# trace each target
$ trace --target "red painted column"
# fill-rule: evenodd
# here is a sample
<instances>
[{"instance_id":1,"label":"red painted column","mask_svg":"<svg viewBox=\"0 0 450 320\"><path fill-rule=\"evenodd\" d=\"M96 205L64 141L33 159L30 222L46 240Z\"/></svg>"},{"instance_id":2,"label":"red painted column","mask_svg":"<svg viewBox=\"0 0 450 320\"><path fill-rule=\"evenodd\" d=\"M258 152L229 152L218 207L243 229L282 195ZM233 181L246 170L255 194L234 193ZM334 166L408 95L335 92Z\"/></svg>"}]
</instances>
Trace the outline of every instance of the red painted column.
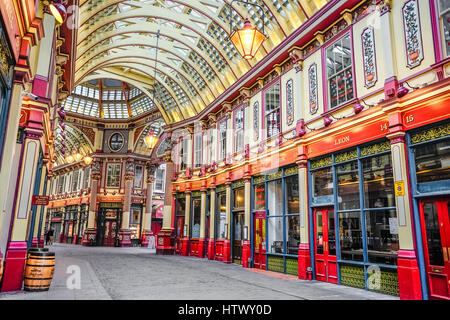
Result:
<instances>
[{"instance_id":1,"label":"red painted column","mask_svg":"<svg viewBox=\"0 0 450 320\"><path fill-rule=\"evenodd\" d=\"M207 258L210 260L214 260L214 238L209 238L207 244Z\"/></svg>"},{"instance_id":2,"label":"red painted column","mask_svg":"<svg viewBox=\"0 0 450 320\"><path fill-rule=\"evenodd\" d=\"M231 263L231 243L230 239L226 239L224 240L223 253L223 262L228 264Z\"/></svg>"},{"instance_id":3,"label":"red painted column","mask_svg":"<svg viewBox=\"0 0 450 320\"><path fill-rule=\"evenodd\" d=\"M242 265L244 268L248 268L250 267L248 264L248 259L251 258L251 248L250 241L246 240L244 242L243 240L242 253Z\"/></svg>"},{"instance_id":4,"label":"red painted column","mask_svg":"<svg viewBox=\"0 0 450 320\"><path fill-rule=\"evenodd\" d=\"M151 228L152 222L152 215L153 207L152 203L153 191L154 174L156 170L156 165L148 163L146 167L147 173L147 189L145 210L144 223L144 232L142 246L144 247L148 247L150 237L152 237L153 233Z\"/></svg>"},{"instance_id":5,"label":"red painted column","mask_svg":"<svg viewBox=\"0 0 450 320\"><path fill-rule=\"evenodd\" d=\"M95 158L91 165L91 171L90 194L90 202L89 207L88 222L87 227L83 234L82 245L85 246L95 245L96 237L96 233L95 222L97 214L97 198L98 188L99 182L101 178L100 161Z\"/></svg>"},{"instance_id":6,"label":"red painted column","mask_svg":"<svg viewBox=\"0 0 450 320\"><path fill-rule=\"evenodd\" d=\"M309 245L305 243L300 243L298 251L298 275L299 279L306 280L312 280L312 276L311 271L307 271L309 270L307 269L311 267L311 257Z\"/></svg>"},{"instance_id":7,"label":"red painted column","mask_svg":"<svg viewBox=\"0 0 450 320\"><path fill-rule=\"evenodd\" d=\"M131 197L132 185L134 177L134 166L133 159L128 159L125 164L126 168L125 181L125 191L123 208L122 219L122 223L121 228L119 234L119 242L121 247L131 247L131 231L129 228L130 213L131 203Z\"/></svg>"}]
</instances>

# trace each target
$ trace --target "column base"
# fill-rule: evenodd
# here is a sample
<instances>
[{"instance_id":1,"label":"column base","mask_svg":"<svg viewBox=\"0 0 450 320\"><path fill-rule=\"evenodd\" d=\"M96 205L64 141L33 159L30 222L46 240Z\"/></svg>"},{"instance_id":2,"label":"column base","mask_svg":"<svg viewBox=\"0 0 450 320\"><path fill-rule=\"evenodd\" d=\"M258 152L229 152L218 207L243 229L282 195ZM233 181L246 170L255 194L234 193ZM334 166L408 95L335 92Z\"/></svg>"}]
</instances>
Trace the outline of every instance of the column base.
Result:
<instances>
[{"instance_id":1,"label":"column base","mask_svg":"<svg viewBox=\"0 0 450 320\"><path fill-rule=\"evenodd\" d=\"M227 240L224 240L223 251L223 262L228 264L231 263L231 242L229 239L225 239Z\"/></svg>"},{"instance_id":2,"label":"column base","mask_svg":"<svg viewBox=\"0 0 450 320\"><path fill-rule=\"evenodd\" d=\"M251 254L250 241L246 240L248 241L243 241L242 252L242 266L245 268L250 268L253 266L249 265L248 261L251 257Z\"/></svg>"},{"instance_id":3,"label":"column base","mask_svg":"<svg viewBox=\"0 0 450 320\"><path fill-rule=\"evenodd\" d=\"M208 239L207 248L207 258L210 260L214 260L215 251L214 249L215 245L214 243L214 239Z\"/></svg>"},{"instance_id":4,"label":"column base","mask_svg":"<svg viewBox=\"0 0 450 320\"><path fill-rule=\"evenodd\" d=\"M2 292L17 291L21 290L23 281L25 265L26 261L27 253L27 243L24 241L20 241L16 242L10 242L7 249L5 256L4 268L2 286L0 291Z\"/></svg>"},{"instance_id":5,"label":"column base","mask_svg":"<svg viewBox=\"0 0 450 320\"><path fill-rule=\"evenodd\" d=\"M154 236L152 231L150 230L145 230L142 239L142 247L147 247L149 246L150 238ZM154 242L153 246L156 247L156 245Z\"/></svg>"},{"instance_id":6,"label":"column base","mask_svg":"<svg viewBox=\"0 0 450 320\"><path fill-rule=\"evenodd\" d=\"M131 230L120 230L119 233L119 246L122 247L130 247L132 246L131 239Z\"/></svg>"},{"instance_id":7,"label":"column base","mask_svg":"<svg viewBox=\"0 0 450 320\"><path fill-rule=\"evenodd\" d=\"M204 237L203 239L199 239L198 244L198 258L204 258L205 241Z\"/></svg>"},{"instance_id":8,"label":"column base","mask_svg":"<svg viewBox=\"0 0 450 320\"><path fill-rule=\"evenodd\" d=\"M420 274L418 266L417 258L414 250L404 250L400 249L398 253L397 265L398 279L400 300L422 300L422 295Z\"/></svg>"},{"instance_id":9,"label":"column base","mask_svg":"<svg viewBox=\"0 0 450 320\"><path fill-rule=\"evenodd\" d=\"M182 239L182 248L181 252L183 256L188 256L189 254L189 238L186 238L186 237Z\"/></svg>"},{"instance_id":10,"label":"column base","mask_svg":"<svg viewBox=\"0 0 450 320\"><path fill-rule=\"evenodd\" d=\"M298 278L304 280L312 280L311 262L311 258L309 244L302 243L299 245L298 254Z\"/></svg>"},{"instance_id":11,"label":"column base","mask_svg":"<svg viewBox=\"0 0 450 320\"><path fill-rule=\"evenodd\" d=\"M39 242L37 237L33 237L31 247L34 248L38 248L39 246Z\"/></svg>"},{"instance_id":12,"label":"column base","mask_svg":"<svg viewBox=\"0 0 450 320\"><path fill-rule=\"evenodd\" d=\"M96 244L96 229L88 229L84 231L82 242L82 246L95 246Z\"/></svg>"},{"instance_id":13,"label":"column base","mask_svg":"<svg viewBox=\"0 0 450 320\"><path fill-rule=\"evenodd\" d=\"M175 247L174 245L175 239L173 235L173 230L168 230L164 231L160 231L157 235L156 250L156 254L171 255L175 254Z\"/></svg>"},{"instance_id":14,"label":"column base","mask_svg":"<svg viewBox=\"0 0 450 320\"><path fill-rule=\"evenodd\" d=\"M45 238L42 236L39 241L38 247L40 248L44 248L45 242Z\"/></svg>"},{"instance_id":15,"label":"column base","mask_svg":"<svg viewBox=\"0 0 450 320\"><path fill-rule=\"evenodd\" d=\"M59 243L63 243L64 235L62 234L60 234L58 240Z\"/></svg>"}]
</instances>

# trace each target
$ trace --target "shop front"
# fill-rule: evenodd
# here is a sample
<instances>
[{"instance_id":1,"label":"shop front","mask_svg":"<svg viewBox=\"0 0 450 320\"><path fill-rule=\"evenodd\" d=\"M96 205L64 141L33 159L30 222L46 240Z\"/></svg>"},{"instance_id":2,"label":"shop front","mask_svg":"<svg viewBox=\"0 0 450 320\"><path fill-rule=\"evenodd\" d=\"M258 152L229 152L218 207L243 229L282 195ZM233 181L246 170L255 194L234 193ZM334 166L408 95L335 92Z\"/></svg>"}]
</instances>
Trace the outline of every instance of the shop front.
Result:
<instances>
[{"instance_id":1,"label":"shop front","mask_svg":"<svg viewBox=\"0 0 450 320\"><path fill-rule=\"evenodd\" d=\"M244 211L245 198L244 181L242 180L238 180L231 183L232 191L232 205L233 203L231 214L232 212L231 223L231 255L233 263L242 264L242 258L243 242L245 239L245 232L248 233L248 230L244 232L245 224Z\"/></svg>"},{"instance_id":2,"label":"shop front","mask_svg":"<svg viewBox=\"0 0 450 320\"><path fill-rule=\"evenodd\" d=\"M189 240L190 238L189 244L190 248L189 251L189 255L199 257L199 250L201 218L201 195L200 191L193 191L191 194L191 208L190 213L191 215L189 219L190 220L189 227L190 227L189 234Z\"/></svg>"},{"instance_id":3,"label":"shop front","mask_svg":"<svg viewBox=\"0 0 450 320\"><path fill-rule=\"evenodd\" d=\"M408 134L411 187L413 196L414 214L419 251L423 252L424 265L422 269L423 277L422 281L429 299L450 299L450 174L450 123L448 122L414 130Z\"/></svg>"},{"instance_id":4,"label":"shop front","mask_svg":"<svg viewBox=\"0 0 450 320\"><path fill-rule=\"evenodd\" d=\"M131 231L131 240L132 246L140 246L141 242L141 235L142 215L143 209L142 204L132 204L130 207L130 222L129 227Z\"/></svg>"},{"instance_id":5,"label":"shop front","mask_svg":"<svg viewBox=\"0 0 450 320\"><path fill-rule=\"evenodd\" d=\"M254 265L257 268L266 269L272 271L294 275L298 276L298 250L300 238L299 219L299 197L298 170L296 165L277 169L268 173L253 177L253 243L252 250Z\"/></svg>"},{"instance_id":6,"label":"shop front","mask_svg":"<svg viewBox=\"0 0 450 320\"><path fill-rule=\"evenodd\" d=\"M104 202L99 204L99 207L97 219L97 227L96 246L107 246L111 247L115 246L119 246L119 232L121 224L122 213L123 203L108 203Z\"/></svg>"},{"instance_id":7,"label":"shop front","mask_svg":"<svg viewBox=\"0 0 450 320\"><path fill-rule=\"evenodd\" d=\"M215 224L215 236L214 234L215 240L215 260L224 261L224 244L227 234L227 224L226 201L226 194L225 185L221 185L216 188L216 201Z\"/></svg>"},{"instance_id":8,"label":"shop front","mask_svg":"<svg viewBox=\"0 0 450 320\"><path fill-rule=\"evenodd\" d=\"M399 238L390 142L385 139L375 142L309 160L309 168L310 224L309 228L313 273L316 280L368 289L398 296L397 256L399 248ZM372 279L378 279L377 285L373 285Z\"/></svg>"},{"instance_id":9,"label":"shop front","mask_svg":"<svg viewBox=\"0 0 450 320\"><path fill-rule=\"evenodd\" d=\"M184 234L184 226L185 214L186 202L186 198L184 193L179 193L176 195L175 208L175 254L177 254L181 255L182 253L182 241Z\"/></svg>"}]
</instances>

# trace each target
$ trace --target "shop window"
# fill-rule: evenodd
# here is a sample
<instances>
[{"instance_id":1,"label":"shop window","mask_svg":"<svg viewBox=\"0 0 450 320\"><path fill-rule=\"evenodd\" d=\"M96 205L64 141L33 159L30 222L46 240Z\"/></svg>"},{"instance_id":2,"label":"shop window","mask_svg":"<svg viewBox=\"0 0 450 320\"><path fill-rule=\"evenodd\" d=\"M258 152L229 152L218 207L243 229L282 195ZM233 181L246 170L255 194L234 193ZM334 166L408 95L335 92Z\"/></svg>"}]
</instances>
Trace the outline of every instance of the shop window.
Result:
<instances>
[{"instance_id":1,"label":"shop window","mask_svg":"<svg viewBox=\"0 0 450 320\"><path fill-rule=\"evenodd\" d=\"M333 178L332 167L327 167L329 168L320 169L313 172L312 173L313 200L314 203L333 203L333 193L334 188L333 183Z\"/></svg>"},{"instance_id":2,"label":"shop window","mask_svg":"<svg viewBox=\"0 0 450 320\"><path fill-rule=\"evenodd\" d=\"M140 189L142 188L143 172L143 166L137 165L135 168L134 186L134 189Z\"/></svg>"},{"instance_id":3,"label":"shop window","mask_svg":"<svg viewBox=\"0 0 450 320\"><path fill-rule=\"evenodd\" d=\"M268 229L269 253L284 253L283 228L283 217L269 217L268 220Z\"/></svg>"},{"instance_id":4,"label":"shop window","mask_svg":"<svg viewBox=\"0 0 450 320\"><path fill-rule=\"evenodd\" d=\"M119 164L108 164L107 167L107 176L106 187L111 188L118 188L120 185L120 173L121 165Z\"/></svg>"},{"instance_id":5,"label":"shop window","mask_svg":"<svg viewBox=\"0 0 450 320\"><path fill-rule=\"evenodd\" d=\"M130 219L130 223L129 227L131 231L131 239L140 239L140 235L141 217L141 210L138 208L132 208L131 210Z\"/></svg>"},{"instance_id":6,"label":"shop window","mask_svg":"<svg viewBox=\"0 0 450 320\"><path fill-rule=\"evenodd\" d=\"M242 151L244 147L244 108L240 108L235 111L234 118L234 128L235 146L234 144L235 149L234 152L237 153Z\"/></svg>"},{"instance_id":7,"label":"shop window","mask_svg":"<svg viewBox=\"0 0 450 320\"><path fill-rule=\"evenodd\" d=\"M288 254L297 255L300 242L300 225L299 216L297 215L294 215L290 216L286 216L286 225L287 231L286 235L287 251Z\"/></svg>"},{"instance_id":8,"label":"shop window","mask_svg":"<svg viewBox=\"0 0 450 320\"><path fill-rule=\"evenodd\" d=\"M342 212L338 214L339 218L340 245L341 253L341 260L363 261L363 253L362 232L361 225L360 212Z\"/></svg>"},{"instance_id":9,"label":"shop window","mask_svg":"<svg viewBox=\"0 0 450 320\"><path fill-rule=\"evenodd\" d=\"M226 223L226 193L223 192L218 194L218 209L216 213L216 228L217 232L216 237L218 239L223 239L227 236L227 231L225 227Z\"/></svg>"},{"instance_id":10,"label":"shop window","mask_svg":"<svg viewBox=\"0 0 450 320\"><path fill-rule=\"evenodd\" d=\"M259 184L254 186L254 198L255 204L254 202L254 207L256 211L261 211L265 210L265 185L263 184Z\"/></svg>"},{"instance_id":11,"label":"shop window","mask_svg":"<svg viewBox=\"0 0 450 320\"><path fill-rule=\"evenodd\" d=\"M450 56L450 2L447 0L440 0L439 3L439 18L443 41L444 53L445 56Z\"/></svg>"},{"instance_id":12,"label":"shop window","mask_svg":"<svg viewBox=\"0 0 450 320\"><path fill-rule=\"evenodd\" d=\"M287 211L286 214L296 214L298 215L300 210L299 197L299 191L298 176L290 176L285 179L286 187L286 193L287 197L286 202L287 206L286 207Z\"/></svg>"},{"instance_id":13,"label":"shop window","mask_svg":"<svg viewBox=\"0 0 450 320\"><path fill-rule=\"evenodd\" d=\"M199 199L193 199L192 208L192 229L191 238L196 238L194 239L200 238L200 229L201 209L201 200Z\"/></svg>"},{"instance_id":14,"label":"shop window","mask_svg":"<svg viewBox=\"0 0 450 320\"><path fill-rule=\"evenodd\" d=\"M352 62L352 52L350 34L347 34L326 49L326 56L327 74L328 84L329 104L332 109L354 98L353 85Z\"/></svg>"},{"instance_id":15,"label":"shop window","mask_svg":"<svg viewBox=\"0 0 450 320\"><path fill-rule=\"evenodd\" d=\"M358 173L358 161L352 161L346 163L337 165L338 194L339 210L351 210L360 208L359 176Z\"/></svg>"},{"instance_id":16,"label":"shop window","mask_svg":"<svg viewBox=\"0 0 450 320\"><path fill-rule=\"evenodd\" d=\"M450 140L446 140L439 142L432 142L420 145L415 148L415 154L416 172L419 192L428 192L445 190L450 187Z\"/></svg>"},{"instance_id":17,"label":"shop window","mask_svg":"<svg viewBox=\"0 0 450 320\"><path fill-rule=\"evenodd\" d=\"M196 133L194 140L194 168L200 168L202 164L202 152L203 134L201 133L197 134Z\"/></svg>"},{"instance_id":18,"label":"shop window","mask_svg":"<svg viewBox=\"0 0 450 320\"><path fill-rule=\"evenodd\" d=\"M443 248L440 229L439 224L439 219L437 209L435 203L425 203L423 207L423 211L425 224L425 228L427 240L428 254L429 265L440 266L444 266L444 261Z\"/></svg>"},{"instance_id":19,"label":"shop window","mask_svg":"<svg viewBox=\"0 0 450 320\"><path fill-rule=\"evenodd\" d=\"M298 255L298 247L300 242L299 215L300 210L299 195L299 191L298 176L296 175L285 178L286 200L286 227L287 231L286 235L287 253L289 254Z\"/></svg>"},{"instance_id":20,"label":"shop window","mask_svg":"<svg viewBox=\"0 0 450 320\"><path fill-rule=\"evenodd\" d=\"M266 133L268 139L277 135L281 132L280 109L280 84L276 83L269 88L264 92L264 105L265 115Z\"/></svg>"},{"instance_id":21,"label":"shop window","mask_svg":"<svg viewBox=\"0 0 450 320\"><path fill-rule=\"evenodd\" d=\"M267 187L268 207L268 214L271 215L282 215L283 213L283 202L282 185L282 181L280 180L274 180L276 181L271 181L267 183Z\"/></svg>"},{"instance_id":22,"label":"shop window","mask_svg":"<svg viewBox=\"0 0 450 320\"><path fill-rule=\"evenodd\" d=\"M220 161L225 159L226 155L226 143L227 145L226 139L227 131L226 133L227 124L227 120L225 119L220 122L219 123L219 155L218 160Z\"/></svg>"},{"instance_id":23,"label":"shop window","mask_svg":"<svg viewBox=\"0 0 450 320\"><path fill-rule=\"evenodd\" d=\"M233 209L243 209L245 205L245 192L244 188L238 188L233 191L234 193L233 199L234 201Z\"/></svg>"},{"instance_id":24,"label":"shop window","mask_svg":"<svg viewBox=\"0 0 450 320\"><path fill-rule=\"evenodd\" d=\"M395 205L394 193L393 172L391 164L391 155L389 154L382 155L368 158L361 159L363 169L364 181L364 186L365 208L371 208L394 207Z\"/></svg>"},{"instance_id":25,"label":"shop window","mask_svg":"<svg viewBox=\"0 0 450 320\"><path fill-rule=\"evenodd\" d=\"M368 261L372 263L376 263L392 265L397 265L397 254L399 246L398 226L396 210L374 210L365 212L366 229L368 256Z\"/></svg>"}]
</instances>

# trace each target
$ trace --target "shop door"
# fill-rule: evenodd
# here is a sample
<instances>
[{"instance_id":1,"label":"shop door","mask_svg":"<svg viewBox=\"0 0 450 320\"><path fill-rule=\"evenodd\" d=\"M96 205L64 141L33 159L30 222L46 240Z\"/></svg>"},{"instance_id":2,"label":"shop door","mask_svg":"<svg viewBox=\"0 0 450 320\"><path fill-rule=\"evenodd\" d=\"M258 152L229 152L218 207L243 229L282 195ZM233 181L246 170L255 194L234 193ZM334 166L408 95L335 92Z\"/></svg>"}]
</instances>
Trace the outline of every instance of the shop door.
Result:
<instances>
[{"instance_id":1,"label":"shop door","mask_svg":"<svg viewBox=\"0 0 450 320\"><path fill-rule=\"evenodd\" d=\"M316 209L314 213L314 224L315 246L315 271L317 280L332 283L337 283L337 270L336 253L335 230L335 223L334 210L330 208L323 208L321 209Z\"/></svg>"},{"instance_id":2,"label":"shop door","mask_svg":"<svg viewBox=\"0 0 450 320\"><path fill-rule=\"evenodd\" d=\"M238 264L242 264L242 244L243 240L244 218L244 212L237 212L233 214L233 242L233 262Z\"/></svg>"},{"instance_id":3,"label":"shop door","mask_svg":"<svg viewBox=\"0 0 450 320\"><path fill-rule=\"evenodd\" d=\"M423 244L425 259L429 293L431 299L446 299L450 300L450 264L449 260L450 254L450 198L445 199L427 200L421 201L420 206L420 210L422 233Z\"/></svg>"},{"instance_id":4,"label":"shop door","mask_svg":"<svg viewBox=\"0 0 450 320\"><path fill-rule=\"evenodd\" d=\"M266 238L265 234L266 229L265 224L265 212L256 212L254 216L254 225L255 229L254 236L254 267L260 269L264 269L265 271L266 265L266 259L265 252Z\"/></svg>"},{"instance_id":5,"label":"shop door","mask_svg":"<svg viewBox=\"0 0 450 320\"><path fill-rule=\"evenodd\" d=\"M104 237L103 246L110 247L111 247L115 246L115 242L117 233L117 224L116 220L108 219L105 222L105 230Z\"/></svg>"},{"instance_id":6,"label":"shop door","mask_svg":"<svg viewBox=\"0 0 450 320\"><path fill-rule=\"evenodd\" d=\"M182 242L183 235L184 221L184 216L179 216L177 217L176 228L176 254L181 254Z\"/></svg>"}]
</instances>

